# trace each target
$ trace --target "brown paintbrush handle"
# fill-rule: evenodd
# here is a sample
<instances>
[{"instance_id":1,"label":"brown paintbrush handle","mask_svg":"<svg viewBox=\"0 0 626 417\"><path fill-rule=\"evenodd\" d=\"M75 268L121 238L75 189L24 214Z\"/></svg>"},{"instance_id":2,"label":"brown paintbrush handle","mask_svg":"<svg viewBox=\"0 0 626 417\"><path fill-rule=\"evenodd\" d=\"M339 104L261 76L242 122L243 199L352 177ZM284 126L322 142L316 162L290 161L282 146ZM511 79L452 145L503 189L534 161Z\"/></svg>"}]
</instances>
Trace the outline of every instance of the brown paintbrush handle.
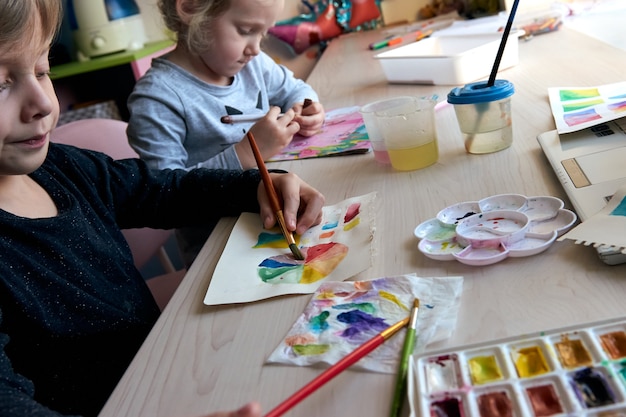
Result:
<instances>
[{"instance_id":1,"label":"brown paintbrush handle","mask_svg":"<svg viewBox=\"0 0 626 417\"><path fill-rule=\"evenodd\" d=\"M296 244L294 236L289 232L287 228L285 219L282 210L278 210L276 213L278 223L282 233L284 236L286 240L289 245Z\"/></svg>"},{"instance_id":2,"label":"brown paintbrush handle","mask_svg":"<svg viewBox=\"0 0 626 417\"><path fill-rule=\"evenodd\" d=\"M247 137L253 152L261 177L273 211L276 212L282 211L278 198L277 194L270 176L255 140L253 135L251 132L247 132Z\"/></svg>"},{"instance_id":3,"label":"brown paintbrush handle","mask_svg":"<svg viewBox=\"0 0 626 417\"><path fill-rule=\"evenodd\" d=\"M305 259L296 244L293 234L287 230L287 228L282 209L279 202L277 194L270 176L252 133L248 131L247 137L253 152L268 197L273 210L277 217L278 222L283 235L284 236L295 259L300 260Z\"/></svg>"}]
</instances>

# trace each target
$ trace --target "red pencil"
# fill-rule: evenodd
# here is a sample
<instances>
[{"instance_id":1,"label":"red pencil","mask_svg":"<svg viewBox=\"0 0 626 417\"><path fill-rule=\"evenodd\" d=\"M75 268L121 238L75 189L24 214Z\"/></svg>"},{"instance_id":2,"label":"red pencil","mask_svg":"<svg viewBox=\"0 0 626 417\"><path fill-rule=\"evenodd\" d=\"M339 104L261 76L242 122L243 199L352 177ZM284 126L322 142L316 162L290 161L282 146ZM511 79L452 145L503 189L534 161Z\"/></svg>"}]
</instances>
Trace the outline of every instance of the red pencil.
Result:
<instances>
[{"instance_id":1,"label":"red pencil","mask_svg":"<svg viewBox=\"0 0 626 417\"><path fill-rule=\"evenodd\" d=\"M403 327L408 324L409 316L407 318L389 327L360 346L352 352L318 376L290 397L268 413L264 417L277 417L281 416L327 382L371 352L383 343Z\"/></svg>"}]
</instances>

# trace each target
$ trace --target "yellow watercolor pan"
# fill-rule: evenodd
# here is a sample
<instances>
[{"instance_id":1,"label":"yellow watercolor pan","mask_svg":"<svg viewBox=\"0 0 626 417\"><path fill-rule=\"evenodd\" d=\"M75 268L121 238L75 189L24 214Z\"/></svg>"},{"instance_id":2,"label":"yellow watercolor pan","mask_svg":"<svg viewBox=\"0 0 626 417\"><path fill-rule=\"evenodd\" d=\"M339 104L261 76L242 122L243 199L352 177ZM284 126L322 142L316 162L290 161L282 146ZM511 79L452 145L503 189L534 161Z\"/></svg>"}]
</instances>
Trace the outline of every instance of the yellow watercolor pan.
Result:
<instances>
[{"instance_id":1,"label":"yellow watercolor pan","mask_svg":"<svg viewBox=\"0 0 626 417\"><path fill-rule=\"evenodd\" d=\"M486 354L473 355L467 359L469 374L473 384L476 385L502 380L503 378L503 372L497 357L499 355L488 353Z\"/></svg>"},{"instance_id":2,"label":"yellow watercolor pan","mask_svg":"<svg viewBox=\"0 0 626 417\"><path fill-rule=\"evenodd\" d=\"M518 347L514 347L510 349L512 359L516 369L517 373L520 378L528 378L538 376L547 373L551 370L546 360L546 356L543 351L543 343L538 343L533 345Z\"/></svg>"},{"instance_id":3,"label":"yellow watercolor pan","mask_svg":"<svg viewBox=\"0 0 626 417\"><path fill-rule=\"evenodd\" d=\"M417 355L411 358L408 393L413 417L529 417L574 415L584 417L626 417L626 317L582 326L574 326L489 342Z\"/></svg>"}]
</instances>

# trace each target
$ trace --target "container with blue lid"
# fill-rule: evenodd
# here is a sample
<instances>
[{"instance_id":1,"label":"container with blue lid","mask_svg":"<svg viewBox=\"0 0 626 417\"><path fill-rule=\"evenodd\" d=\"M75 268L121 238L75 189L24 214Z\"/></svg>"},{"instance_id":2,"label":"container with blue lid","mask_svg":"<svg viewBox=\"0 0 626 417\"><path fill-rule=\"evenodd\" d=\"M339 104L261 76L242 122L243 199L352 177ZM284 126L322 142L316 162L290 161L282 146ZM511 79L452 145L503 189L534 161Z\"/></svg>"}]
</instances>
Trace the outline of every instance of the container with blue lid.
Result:
<instances>
[{"instance_id":1,"label":"container with blue lid","mask_svg":"<svg viewBox=\"0 0 626 417\"><path fill-rule=\"evenodd\" d=\"M490 102L500 100L512 96L514 92L514 85L510 82L506 80L497 79L491 87L487 87L488 81L480 81L467 84L465 86L452 89L448 96L448 102L452 104L472 104L484 102Z\"/></svg>"},{"instance_id":2,"label":"container with blue lid","mask_svg":"<svg viewBox=\"0 0 626 417\"><path fill-rule=\"evenodd\" d=\"M467 152L474 154L481 154L494 152L508 148L512 143L511 99L514 93L514 87L512 83L506 80L497 79L491 87L487 81L480 81L467 84L462 87L453 88L447 96L447 101L453 105L464 140Z\"/></svg>"}]
</instances>

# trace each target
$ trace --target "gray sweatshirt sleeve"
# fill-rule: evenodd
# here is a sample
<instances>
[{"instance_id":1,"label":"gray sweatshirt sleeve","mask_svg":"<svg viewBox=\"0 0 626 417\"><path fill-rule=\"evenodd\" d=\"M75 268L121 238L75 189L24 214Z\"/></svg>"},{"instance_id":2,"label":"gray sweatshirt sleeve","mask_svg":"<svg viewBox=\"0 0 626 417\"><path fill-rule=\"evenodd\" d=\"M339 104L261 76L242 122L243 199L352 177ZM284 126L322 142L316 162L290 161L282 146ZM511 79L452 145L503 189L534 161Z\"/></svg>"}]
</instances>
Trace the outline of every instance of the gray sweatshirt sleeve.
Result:
<instances>
[{"instance_id":1,"label":"gray sweatshirt sleeve","mask_svg":"<svg viewBox=\"0 0 626 417\"><path fill-rule=\"evenodd\" d=\"M256 57L234 77L233 83L228 86L210 85L163 58L154 60L151 68L138 82L128 101L128 106L131 114L127 133L131 145L152 168L190 169L198 167L232 169L243 169L234 149L235 144L242 140L252 123L229 125L221 123L221 117L228 114L251 113L267 113L271 106L279 106L284 111L305 98L319 100L314 90L302 80L296 79L291 71L276 63L264 53Z\"/></svg>"}]
</instances>

